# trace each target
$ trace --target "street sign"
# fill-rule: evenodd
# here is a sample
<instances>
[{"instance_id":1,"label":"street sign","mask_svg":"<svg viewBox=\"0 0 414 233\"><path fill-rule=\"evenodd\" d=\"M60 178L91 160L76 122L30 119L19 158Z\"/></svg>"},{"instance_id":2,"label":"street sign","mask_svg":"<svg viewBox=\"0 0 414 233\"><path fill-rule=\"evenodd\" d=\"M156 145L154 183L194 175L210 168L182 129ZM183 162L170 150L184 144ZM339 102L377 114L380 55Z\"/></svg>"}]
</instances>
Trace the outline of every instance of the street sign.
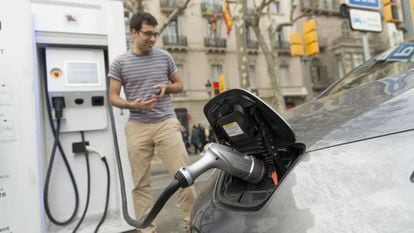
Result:
<instances>
[{"instance_id":1,"label":"street sign","mask_svg":"<svg viewBox=\"0 0 414 233\"><path fill-rule=\"evenodd\" d=\"M367 32L382 32L383 28L382 27L382 21L380 12L376 11L353 9L351 8L349 11L349 17L352 31L353 30Z\"/></svg>"},{"instance_id":2,"label":"street sign","mask_svg":"<svg viewBox=\"0 0 414 233\"><path fill-rule=\"evenodd\" d=\"M380 0L347 0L347 2L346 2L349 7L360 8L375 10L379 10L380 8Z\"/></svg>"},{"instance_id":3,"label":"street sign","mask_svg":"<svg viewBox=\"0 0 414 233\"><path fill-rule=\"evenodd\" d=\"M387 60L390 61L409 61L412 57L414 54L414 43L406 43L408 44L404 44L401 46L390 55Z\"/></svg>"}]
</instances>

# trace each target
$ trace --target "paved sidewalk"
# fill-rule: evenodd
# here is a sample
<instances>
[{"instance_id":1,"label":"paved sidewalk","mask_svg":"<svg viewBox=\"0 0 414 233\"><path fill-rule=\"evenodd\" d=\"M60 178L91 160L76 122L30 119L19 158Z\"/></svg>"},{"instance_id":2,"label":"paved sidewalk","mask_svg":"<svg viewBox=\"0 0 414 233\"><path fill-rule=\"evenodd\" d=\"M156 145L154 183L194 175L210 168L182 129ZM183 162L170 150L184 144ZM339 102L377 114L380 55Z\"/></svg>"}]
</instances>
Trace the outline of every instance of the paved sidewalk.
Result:
<instances>
[{"instance_id":1,"label":"paved sidewalk","mask_svg":"<svg viewBox=\"0 0 414 233\"><path fill-rule=\"evenodd\" d=\"M154 176L168 173L168 172L161 160L155 160L157 161L153 161L151 165L151 175ZM190 164L191 164L195 162L202 157L201 156L200 154L191 154L190 156L189 154L189 158Z\"/></svg>"}]
</instances>

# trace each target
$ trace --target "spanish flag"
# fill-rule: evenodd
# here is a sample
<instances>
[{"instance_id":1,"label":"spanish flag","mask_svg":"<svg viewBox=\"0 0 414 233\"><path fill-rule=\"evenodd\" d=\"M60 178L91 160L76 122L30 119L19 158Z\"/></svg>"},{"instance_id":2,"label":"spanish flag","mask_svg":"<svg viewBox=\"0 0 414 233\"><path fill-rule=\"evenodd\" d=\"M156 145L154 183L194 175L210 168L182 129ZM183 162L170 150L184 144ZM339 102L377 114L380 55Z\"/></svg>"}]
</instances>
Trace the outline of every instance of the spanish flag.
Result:
<instances>
[{"instance_id":1,"label":"spanish flag","mask_svg":"<svg viewBox=\"0 0 414 233\"><path fill-rule=\"evenodd\" d=\"M225 0L224 2L222 14L223 19L227 29L227 34L230 34L232 27L233 23L233 19L231 14L230 9L229 3Z\"/></svg>"}]
</instances>

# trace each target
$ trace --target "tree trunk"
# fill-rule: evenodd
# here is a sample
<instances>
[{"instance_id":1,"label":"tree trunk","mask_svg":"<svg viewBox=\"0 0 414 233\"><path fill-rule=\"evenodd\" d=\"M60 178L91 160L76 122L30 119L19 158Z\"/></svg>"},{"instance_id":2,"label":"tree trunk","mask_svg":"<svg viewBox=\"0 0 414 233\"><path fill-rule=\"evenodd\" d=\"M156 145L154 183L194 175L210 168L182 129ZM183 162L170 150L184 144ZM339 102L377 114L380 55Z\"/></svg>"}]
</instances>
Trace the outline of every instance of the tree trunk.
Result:
<instances>
[{"instance_id":1,"label":"tree trunk","mask_svg":"<svg viewBox=\"0 0 414 233\"><path fill-rule=\"evenodd\" d=\"M246 0L238 0L242 4L238 4L235 10L234 15L235 34L236 44L236 52L238 64L239 77L240 87L250 91L250 83L248 65L247 53L245 25L244 14L246 7Z\"/></svg>"},{"instance_id":2,"label":"tree trunk","mask_svg":"<svg viewBox=\"0 0 414 233\"><path fill-rule=\"evenodd\" d=\"M171 21L176 18L178 14L179 14L186 9L188 5L191 0L186 0L184 4L181 6L177 7L174 11L170 13L159 30L159 33L162 34L162 33Z\"/></svg>"},{"instance_id":3,"label":"tree trunk","mask_svg":"<svg viewBox=\"0 0 414 233\"><path fill-rule=\"evenodd\" d=\"M285 102L282 94L280 85L278 77L279 69L279 60L273 52L268 46L265 42L264 38L258 25L252 25L252 27L258 40L259 45L263 52L266 62L268 70L269 78L270 76L271 81L273 96L271 104L278 112L285 112Z\"/></svg>"}]
</instances>

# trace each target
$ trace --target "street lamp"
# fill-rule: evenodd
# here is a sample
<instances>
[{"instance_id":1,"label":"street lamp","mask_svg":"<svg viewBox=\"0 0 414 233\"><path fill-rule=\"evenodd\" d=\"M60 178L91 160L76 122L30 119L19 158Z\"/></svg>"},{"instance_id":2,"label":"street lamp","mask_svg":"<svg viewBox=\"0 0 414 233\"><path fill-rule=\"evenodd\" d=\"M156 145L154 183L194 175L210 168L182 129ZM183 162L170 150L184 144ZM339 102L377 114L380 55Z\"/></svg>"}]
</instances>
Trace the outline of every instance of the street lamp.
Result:
<instances>
[{"instance_id":1,"label":"street lamp","mask_svg":"<svg viewBox=\"0 0 414 233\"><path fill-rule=\"evenodd\" d=\"M211 80L207 80L206 84L205 82L205 87L208 94L210 100L212 93L212 85L210 81Z\"/></svg>"}]
</instances>

